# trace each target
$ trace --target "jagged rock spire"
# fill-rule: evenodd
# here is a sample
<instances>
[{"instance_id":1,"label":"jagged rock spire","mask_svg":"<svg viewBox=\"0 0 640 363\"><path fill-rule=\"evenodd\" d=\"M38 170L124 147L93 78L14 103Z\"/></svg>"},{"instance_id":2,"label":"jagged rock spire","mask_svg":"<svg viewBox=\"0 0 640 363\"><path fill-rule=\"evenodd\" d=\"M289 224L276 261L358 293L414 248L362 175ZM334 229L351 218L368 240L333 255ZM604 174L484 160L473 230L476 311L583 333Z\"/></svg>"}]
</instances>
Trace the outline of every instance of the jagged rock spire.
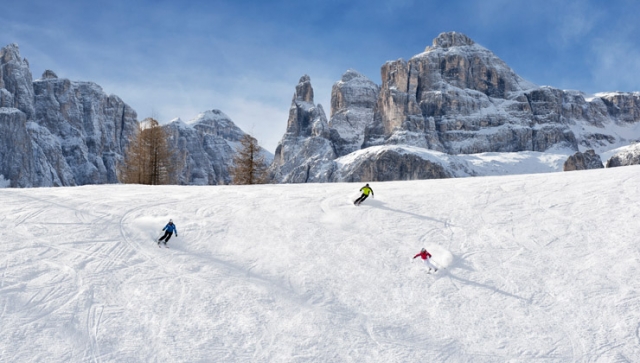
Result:
<instances>
[{"instance_id":1,"label":"jagged rock spire","mask_svg":"<svg viewBox=\"0 0 640 363\"><path fill-rule=\"evenodd\" d=\"M314 130L321 130L328 129L326 116L321 105L314 105L313 89L311 85L310 76L304 75L296 86L296 90L291 104L287 126L287 133L299 136L314 136Z\"/></svg>"},{"instance_id":2,"label":"jagged rock spire","mask_svg":"<svg viewBox=\"0 0 640 363\"><path fill-rule=\"evenodd\" d=\"M295 100L312 103L313 105L314 99L314 94L313 89L311 85L310 77L307 75L305 75L300 78L298 85L296 87L296 91L294 95L294 102Z\"/></svg>"},{"instance_id":3,"label":"jagged rock spire","mask_svg":"<svg viewBox=\"0 0 640 363\"><path fill-rule=\"evenodd\" d=\"M334 167L333 161L336 157L334 146L330 139L330 130L322 105L313 105L313 90L309 76L305 75L299 79L290 109L286 132L275 151L273 162L269 169L272 179L277 182L292 183L309 182L327 180Z\"/></svg>"}]
</instances>

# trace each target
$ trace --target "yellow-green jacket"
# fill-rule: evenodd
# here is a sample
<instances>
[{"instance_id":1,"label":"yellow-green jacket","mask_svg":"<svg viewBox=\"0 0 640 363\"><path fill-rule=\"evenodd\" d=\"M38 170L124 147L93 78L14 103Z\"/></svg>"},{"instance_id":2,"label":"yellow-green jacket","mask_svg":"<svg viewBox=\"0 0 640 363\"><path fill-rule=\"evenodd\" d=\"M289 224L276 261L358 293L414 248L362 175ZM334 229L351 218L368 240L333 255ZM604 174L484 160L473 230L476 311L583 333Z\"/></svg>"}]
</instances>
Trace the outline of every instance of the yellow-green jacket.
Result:
<instances>
[{"instance_id":1,"label":"yellow-green jacket","mask_svg":"<svg viewBox=\"0 0 640 363\"><path fill-rule=\"evenodd\" d=\"M366 186L365 186L360 189L360 190L363 194L368 196L371 192L372 197L374 195L373 191L370 187Z\"/></svg>"}]
</instances>

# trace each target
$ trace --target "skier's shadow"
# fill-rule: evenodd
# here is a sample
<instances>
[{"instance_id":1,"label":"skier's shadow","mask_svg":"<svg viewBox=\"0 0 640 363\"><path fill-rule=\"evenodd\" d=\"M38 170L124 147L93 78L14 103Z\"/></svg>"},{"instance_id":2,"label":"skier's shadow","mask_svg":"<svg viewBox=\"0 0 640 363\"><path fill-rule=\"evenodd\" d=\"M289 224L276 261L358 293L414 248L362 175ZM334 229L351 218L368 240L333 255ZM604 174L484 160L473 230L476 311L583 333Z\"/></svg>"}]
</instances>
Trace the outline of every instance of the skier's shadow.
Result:
<instances>
[{"instance_id":1,"label":"skier's shadow","mask_svg":"<svg viewBox=\"0 0 640 363\"><path fill-rule=\"evenodd\" d=\"M460 282L470 286L473 286L492 291L508 297L526 301L527 299L523 297L515 295L505 291L501 290L496 287L484 284L460 277L452 273L451 271L457 268L463 269L469 271L475 271L472 267L467 264L464 260L457 260L452 264L446 267L445 271L447 276Z\"/></svg>"},{"instance_id":2,"label":"skier's shadow","mask_svg":"<svg viewBox=\"0 0 640 363\"><path fill-rule=\"evenodd\" d=\"M449 222L440 220L430 217L421 215L414 213L401 210L388 207L384 202L370 198L363 203L373 207L393 212L398 213L405 214L415 218L437 222L445 224Z\"/></svg>"}]
</instances>

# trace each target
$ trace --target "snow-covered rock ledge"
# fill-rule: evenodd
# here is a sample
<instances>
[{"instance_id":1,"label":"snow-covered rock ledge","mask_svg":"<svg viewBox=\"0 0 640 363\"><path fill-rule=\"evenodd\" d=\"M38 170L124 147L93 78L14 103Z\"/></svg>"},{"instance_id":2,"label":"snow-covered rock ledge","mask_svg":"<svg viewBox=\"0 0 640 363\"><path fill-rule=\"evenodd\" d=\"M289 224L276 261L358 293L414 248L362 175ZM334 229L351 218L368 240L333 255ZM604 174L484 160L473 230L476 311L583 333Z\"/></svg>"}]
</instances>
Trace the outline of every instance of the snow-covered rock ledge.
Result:
<instances>
[{"instance_id":1,"label":"snow-covered rock ledge","mask_svg":"<svg viewBox=\"0 0 640 363\"><path fill-rule=\"evenodd\" d=\"M563 170L563 165L569 155L569 150L558 150L554 152L536 152L530 151L514 153L488 153L457 155L452 155L432 150L411 146L398 145L376 146L354 152L335 160L337 170L330 181L341 182L375 181L451 178L475 176L489 176L559 172ZM411 173L406 172L411 169Z\"/></svg>"}]
</instances>

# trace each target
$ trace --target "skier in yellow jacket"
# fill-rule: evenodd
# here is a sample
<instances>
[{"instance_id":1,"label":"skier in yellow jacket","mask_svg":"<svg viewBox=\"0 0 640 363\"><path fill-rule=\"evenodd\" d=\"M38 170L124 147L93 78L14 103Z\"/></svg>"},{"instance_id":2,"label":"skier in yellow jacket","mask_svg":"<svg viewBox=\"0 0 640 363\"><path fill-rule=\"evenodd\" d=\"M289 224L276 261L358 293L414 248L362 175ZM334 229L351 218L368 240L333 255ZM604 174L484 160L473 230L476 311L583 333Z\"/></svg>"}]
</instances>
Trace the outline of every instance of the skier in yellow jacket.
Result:
<instances>
[{"instance_id":1,"label":"skier in yellow jacket","mask_svg":"<svg viewBox=\"0 0 640 363\"><path fill-rule=\"evenodd\" d=\"M359 190L363 193L362 194L359 198L354 201L354 205L359 206L371 193L372 198L374 197L374 193L368 183L367 184Z\"/></svg>"}]
</instances>

